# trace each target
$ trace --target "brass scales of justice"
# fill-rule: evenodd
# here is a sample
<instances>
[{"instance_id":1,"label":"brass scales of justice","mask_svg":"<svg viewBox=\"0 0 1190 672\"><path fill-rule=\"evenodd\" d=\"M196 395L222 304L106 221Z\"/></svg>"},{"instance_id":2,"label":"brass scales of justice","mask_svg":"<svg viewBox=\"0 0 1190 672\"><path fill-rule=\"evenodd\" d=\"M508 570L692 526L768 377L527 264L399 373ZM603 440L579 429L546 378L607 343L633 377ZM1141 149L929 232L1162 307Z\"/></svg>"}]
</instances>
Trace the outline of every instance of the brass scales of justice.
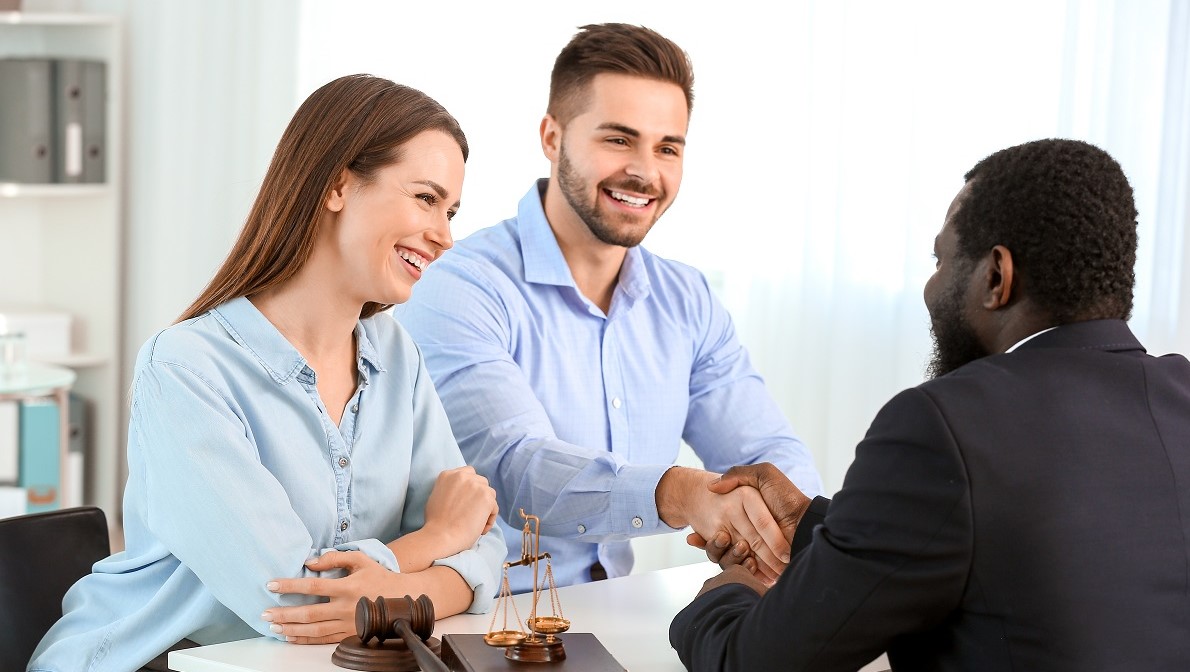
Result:
<instances>
[{"instance_id":1,"label":"brass scales of justice","mask_svg":"<svg viewBox=\"0 0 1190 672\"><path fill-rule=\"evenodd\" d=\"M552 569L551 556L548 552L540 552L540 518L521 509L520 514L525 520L522 530L522 548L520 561L503 563L501 587L488 632L483 639L489 646L505 648L505 656L508 660L527 662L556 662L566 658L564 643L558 635L570 629L570 621L564 617ZM513 600L508 576L509 568L519 566L532 566L533 577L530 618L525 622L530 632L520 629L521 618ZM547 586L551 612L549 616L538 615L538 606L541 593L541 583L539 579L539 563L545 561L544 580ZM508 628L508 613L510 606L516 617L517 629ZM503 614L502 629L496 630L496 620Z\"/></svg>"},{"instance_id":2,"label":"brass scales of justice","mask_svg":"<svg viewBox=\"0 0 1190 672\"><path fill-rule=\"evenodd\" d=\"M572 645L569 660L560 634L569 630L571 623L563 616L549 553L540 551L540 519L519 510L525 521L522 531L522 549L520 561L503 563L501 587L487 634L444 634L441 640L432 637L435 619L432 601L426 596L393 598L359 599L356 611L357 636L345 638L332 654L332 663L342 668L372 672L406 672L415 670L453 672L479 672L521 670L541 664L572 672L621 672L625 670L591 633L571 633L567 637ZM512 598L508 574L510 567L532 567L534 577L530 617L525 623L529 631L522 630L520 615ZM552 610L549 616L537 614L543 585L539 577L544 579ZM516 629L509 628L508 613L510 607L516 617ZM502 629L496 630L495 623L503 612ZM539 564L545 560L544 578L539 573ZM505 648L502 657L494 647Z\"/></svg>"}]
</instances>

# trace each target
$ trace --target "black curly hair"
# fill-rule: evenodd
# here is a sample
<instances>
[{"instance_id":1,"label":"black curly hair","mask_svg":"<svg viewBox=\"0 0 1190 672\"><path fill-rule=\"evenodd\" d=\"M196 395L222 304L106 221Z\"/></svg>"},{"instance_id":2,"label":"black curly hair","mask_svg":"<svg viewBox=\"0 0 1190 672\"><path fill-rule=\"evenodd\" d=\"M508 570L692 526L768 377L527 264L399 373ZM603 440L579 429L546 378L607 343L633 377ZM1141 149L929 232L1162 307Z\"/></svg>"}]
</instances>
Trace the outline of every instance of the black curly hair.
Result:
<instances>
[{"instance_id":1,"label":"black curly hair","mask_svg":"<svg viewBox=\"0 0 1190 672\"><path fill-rule=\"evenodd\" d=\"M1066 139L1044 139L1004 149L981 160L965 176L970 189L952 220L958 240L959 257L976 260L997 244L1010 250L1024 293L1058 324L1094 319L1128 319L1132 310L1137 234L1137 216L1131 187L1120 165L1105 151L1085 142Z\"/></svg>"}]
</instances>

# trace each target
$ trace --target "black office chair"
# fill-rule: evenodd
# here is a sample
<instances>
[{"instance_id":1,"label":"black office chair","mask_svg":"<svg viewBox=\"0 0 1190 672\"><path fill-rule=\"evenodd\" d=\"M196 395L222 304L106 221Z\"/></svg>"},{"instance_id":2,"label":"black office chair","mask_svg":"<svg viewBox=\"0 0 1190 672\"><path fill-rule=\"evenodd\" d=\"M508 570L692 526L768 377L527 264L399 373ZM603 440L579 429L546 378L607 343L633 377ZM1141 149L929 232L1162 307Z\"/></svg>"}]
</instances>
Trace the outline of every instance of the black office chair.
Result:
<instances>
[{"instance_id":1,"label":"black office chair","mask_svg":"<svg viewBox=\"0 0 1190 672\"><path fill-rule=\"evenodd\" d=\"M80 578L89 573L94 563L110 554L110 542L105 515L101 509L93 507L80 507L0 519L0 672L24 671L35 648L49 628L62 616L62 599L69 588Z\"/></svg>"}]
</instances>

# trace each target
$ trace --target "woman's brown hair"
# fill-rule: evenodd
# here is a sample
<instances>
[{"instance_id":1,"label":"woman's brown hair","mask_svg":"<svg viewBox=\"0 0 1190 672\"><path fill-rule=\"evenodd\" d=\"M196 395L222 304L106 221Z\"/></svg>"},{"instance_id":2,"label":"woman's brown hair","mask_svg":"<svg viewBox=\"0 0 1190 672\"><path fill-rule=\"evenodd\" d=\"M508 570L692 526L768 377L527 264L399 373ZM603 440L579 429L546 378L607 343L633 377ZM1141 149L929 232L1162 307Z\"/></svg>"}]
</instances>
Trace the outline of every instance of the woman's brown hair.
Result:
<instances>
[{"instance_id":1,"label":"woman's brown hair","mask_svg":"<svg viewBox=\"0 0 1190 672\"><path fill-rule=\"evenodd\" d=\"M177 321L193 318L229 300L252 295L286 282L307 262L313 248L323 205L344 170L349 169L366 184L379 170L400 160L400 147L423 131L436 130L450 134L459 144L465 161L470 150L458 122L438 103L420 91L377 77L359 74L342 77L319 88L302 103L281 138L243 228L226 259L198 298L183 313ZM360 311L363 319L391 307L369 301Z\"/></svg>"}]
</instances>

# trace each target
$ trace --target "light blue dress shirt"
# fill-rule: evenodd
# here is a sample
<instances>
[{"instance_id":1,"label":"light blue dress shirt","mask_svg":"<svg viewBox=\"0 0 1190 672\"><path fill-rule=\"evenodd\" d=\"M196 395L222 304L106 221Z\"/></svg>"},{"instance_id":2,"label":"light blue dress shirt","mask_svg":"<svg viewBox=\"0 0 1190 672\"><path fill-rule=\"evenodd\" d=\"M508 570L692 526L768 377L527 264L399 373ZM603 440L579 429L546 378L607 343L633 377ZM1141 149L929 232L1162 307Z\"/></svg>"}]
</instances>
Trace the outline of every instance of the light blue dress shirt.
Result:
<instances>
[{"instance_id":1,"label":"light blue dress shirt","mask_svg":"<svg viewBox=\"0 0 1190 672\"><path fill-rule=\"evenodd\" d=\"M632 565L631 537L672 531L658 516L654 492L661 475L673 464L683 438L711 471L721 472L734 465L768 461L780 467L809 497L821 493L821 483L810 454L773 401L737 339L729 315L713 295L703 275L691 267L656 256L639 247L628 249L608 315L580 293L542 209L543 179L521 199L516 217L467 237L427 270L410 300L394 313L421 347L463 454L496 488L511 560L520 558L520 509L542 517L542 549L550 552L558 585L590 581L589 567L598 559L611 577L628 574ZM531 572L513 569L509 577L516 593L531 588Z\"/></svg>"},{"instance_id":2,"label":"light blue dress shirt","mask_svg":"<svg viewBox=\"0 0 1190 672\"><path fill-rule=\"evenodd\" d=\"M387 313L360 321L355 330L359 384L337 426L330 420L315 387L316 375L300 354L245 297L157 333L141 350L136 362L128 443L129 477L123 501L126 550L101 561L65 595L64 615L40 643L29 670L126 672L136 669L183 638L206 644L273 634L260 616L266 608L309 603L317 598L270 593L265 586L271 578L317 576L303 564L329 549L361 551L396 572L400 561L384 544L423 526L425 504L440 471L464 464L420 354L409 337ZM474 590L471 612L487 611L497 589L505 546L496 528L470 549L434 563L454 568Z\"/></svg>"}]
</instances>

